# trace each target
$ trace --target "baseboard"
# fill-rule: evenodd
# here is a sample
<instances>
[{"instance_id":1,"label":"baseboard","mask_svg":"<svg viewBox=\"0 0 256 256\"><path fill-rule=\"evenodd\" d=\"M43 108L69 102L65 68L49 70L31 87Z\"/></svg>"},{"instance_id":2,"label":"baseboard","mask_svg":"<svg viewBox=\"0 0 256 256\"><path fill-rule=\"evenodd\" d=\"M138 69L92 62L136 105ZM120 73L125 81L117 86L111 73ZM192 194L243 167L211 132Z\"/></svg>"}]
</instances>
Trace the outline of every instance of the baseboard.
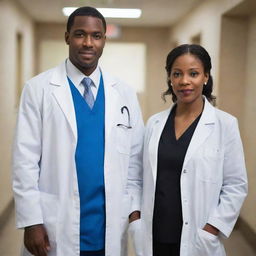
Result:
<instances>
[{"instance_id":1,"label":"baseboard","mask_svg":"<svg viewBox=\"0 0 256 256\"><path fill-rule=\"evenodd\" d=\"M256 238L256 232L249 226L247 222L240 217L237 222L236 225L236 229L237 229L241 232L243 236L254 250L256 251L256 242L255 244Z\"/></svg>"},{"instance_id":2,"label":"baseboard","mask_svg":"<svg viewBox=\"0 0 256 256\"><path fill-rule=\"evenodd\" d=\"M3 228L8 219L14 208L14 200L12 199L8 204L1 214L0 215L0 234L2 229L3 231Z\"/></svg>"}]
</instances>

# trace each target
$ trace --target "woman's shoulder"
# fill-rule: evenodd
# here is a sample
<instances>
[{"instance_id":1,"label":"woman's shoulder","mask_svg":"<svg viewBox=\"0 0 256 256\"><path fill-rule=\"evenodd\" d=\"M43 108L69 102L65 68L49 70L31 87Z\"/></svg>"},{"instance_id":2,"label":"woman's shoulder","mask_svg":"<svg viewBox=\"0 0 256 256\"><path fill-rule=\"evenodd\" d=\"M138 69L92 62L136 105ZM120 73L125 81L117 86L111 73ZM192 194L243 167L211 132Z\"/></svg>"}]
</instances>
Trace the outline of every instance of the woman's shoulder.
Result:
<instances>
[{"instance_id":1,"label":"woman's shoulder","mask_svg":"<svg viewBox=\"0 0 256 256\"><path fill-rule=\"evenodd\" d=\"M206 104L207 114L214 115L215 115L216 119L220 121L222 123L231 123L236 122L237 118L231 114L218 108L219 107L214 106L209 102L207 100Z\"/></svg>"},{"instance_id":2,"label":"woman's shoulder","mask_svg":"<svg viewBox=\"0 0 256 256\"><path fill-rule=\"evenodd\" d=\"M225 123L236 122L237 120L237 118L231 114L220 109L216 108L215 107L215 112L218 119L223 122Z\"/></svg>"}]
</instances>

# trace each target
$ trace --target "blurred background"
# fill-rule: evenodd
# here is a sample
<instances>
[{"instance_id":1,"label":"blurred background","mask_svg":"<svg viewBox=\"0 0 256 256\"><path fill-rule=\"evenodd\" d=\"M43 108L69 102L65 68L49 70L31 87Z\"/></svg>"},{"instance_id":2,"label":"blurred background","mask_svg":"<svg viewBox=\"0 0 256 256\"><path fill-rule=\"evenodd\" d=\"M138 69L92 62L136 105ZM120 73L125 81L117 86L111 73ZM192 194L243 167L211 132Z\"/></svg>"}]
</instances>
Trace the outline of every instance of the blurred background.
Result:
<instances>
[{"instance_id":1,"label":"blurred background","mask_svg":"<svg viewBox=\"0 0 256 256\"><path fill-rule=\"evenodd\" d=\"M256 203L256 77L256 0L109 0L84 0L0 0L0 256L18 256L22 240L22 231L15 230L13 197L11 187L11 172L10 168L12 140L20 94L25 81L37 74L62 62L68 55L68 48L64 41L65 26L67 18L62 13L62 7L76 7L88 5L100 8L104 7L121 8L137 8L142 10L141 16L135 19L119 18L106 18L108 24L107 43L101 61L101 65L110 72L124 80L137 90L145 121L151 115L168 107L171 103L170 98L165 104L161 99L161 94L166 88L165 59L169 51L174 47L183 43L197 43L205 47L211 55L213 68L212 73L214 81L214 93L217 97L217 107L234 115L238 118L244 147L249 181L249 194L242 209L239 220L231 237L226 243L228 256L256 256ZM131 246L130 256L134 255Z\"/></svg>"}]
</instances>

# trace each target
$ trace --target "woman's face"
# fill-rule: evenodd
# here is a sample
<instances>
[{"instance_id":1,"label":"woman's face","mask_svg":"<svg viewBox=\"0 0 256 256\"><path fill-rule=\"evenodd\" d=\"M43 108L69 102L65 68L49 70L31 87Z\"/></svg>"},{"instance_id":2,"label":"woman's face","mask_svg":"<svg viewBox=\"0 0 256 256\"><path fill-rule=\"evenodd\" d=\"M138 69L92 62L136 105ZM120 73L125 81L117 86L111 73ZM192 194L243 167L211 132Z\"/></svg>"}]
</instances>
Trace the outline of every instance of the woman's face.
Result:
<instances>
[{"instance_id":1,"label":"woman's face","mask_svg":"<svg viewBox=\"0 0 256 256\"><path fill-rule=\"evenodd\" d=\"M171 72L169 78L172 84L173 91L177 98L177 104L182 103L189 104L202 99L202 94L204 83L207 83L209 75L204 72L204 68L202 63L200 59L193 55L188 53L180 56L174 61Z\"/></svg>"}]
</instances>

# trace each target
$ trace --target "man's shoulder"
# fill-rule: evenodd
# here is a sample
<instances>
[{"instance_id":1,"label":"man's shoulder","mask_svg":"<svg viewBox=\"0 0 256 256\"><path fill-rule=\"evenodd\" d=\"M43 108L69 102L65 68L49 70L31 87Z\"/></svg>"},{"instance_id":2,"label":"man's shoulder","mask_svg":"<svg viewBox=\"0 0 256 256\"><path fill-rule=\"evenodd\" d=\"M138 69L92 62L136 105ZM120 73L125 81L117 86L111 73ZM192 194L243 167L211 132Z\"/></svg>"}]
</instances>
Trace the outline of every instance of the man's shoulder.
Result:
<instances>
[{"instance_id":1,"label":"man's shoulder","mask_svg":"<svg viewBox=\"0 0 256 256\"><path fill-rule=\"evenodd\" d=\"M128 83L116 76L104 70L102 71L103 75L103 76L106 80L107 85L112 85L119 91L126 94L136 94L135 90Z\"/></svg>"},{"instance_id":2,"label":"man's shoulder","mask_svg":"<svg viewBox=\"0 0 256 256\"><path fill-rule=\"evenodd\" d=\"M27 81L28 84L34 83L43 80L41 79L45 80L49 77L50 79L50 77L53 72L53 70L56 68L52 68L48 70L47 70L36 75Z\"/></svg>"},{"instance_id":3,"label":"man's shoulder","mask_svg":"<svg viewBox=\"0 0 256 256\"><path fill-rule=\"evenodd\" d=\"M53 74L58 72L60 73L63 68L63 63L59 64L61 65L56 66L38 74L33 77L26 82L26 84L41 86L44 86L48 84L53 76Z\"/></svg>"}]
</instances>

